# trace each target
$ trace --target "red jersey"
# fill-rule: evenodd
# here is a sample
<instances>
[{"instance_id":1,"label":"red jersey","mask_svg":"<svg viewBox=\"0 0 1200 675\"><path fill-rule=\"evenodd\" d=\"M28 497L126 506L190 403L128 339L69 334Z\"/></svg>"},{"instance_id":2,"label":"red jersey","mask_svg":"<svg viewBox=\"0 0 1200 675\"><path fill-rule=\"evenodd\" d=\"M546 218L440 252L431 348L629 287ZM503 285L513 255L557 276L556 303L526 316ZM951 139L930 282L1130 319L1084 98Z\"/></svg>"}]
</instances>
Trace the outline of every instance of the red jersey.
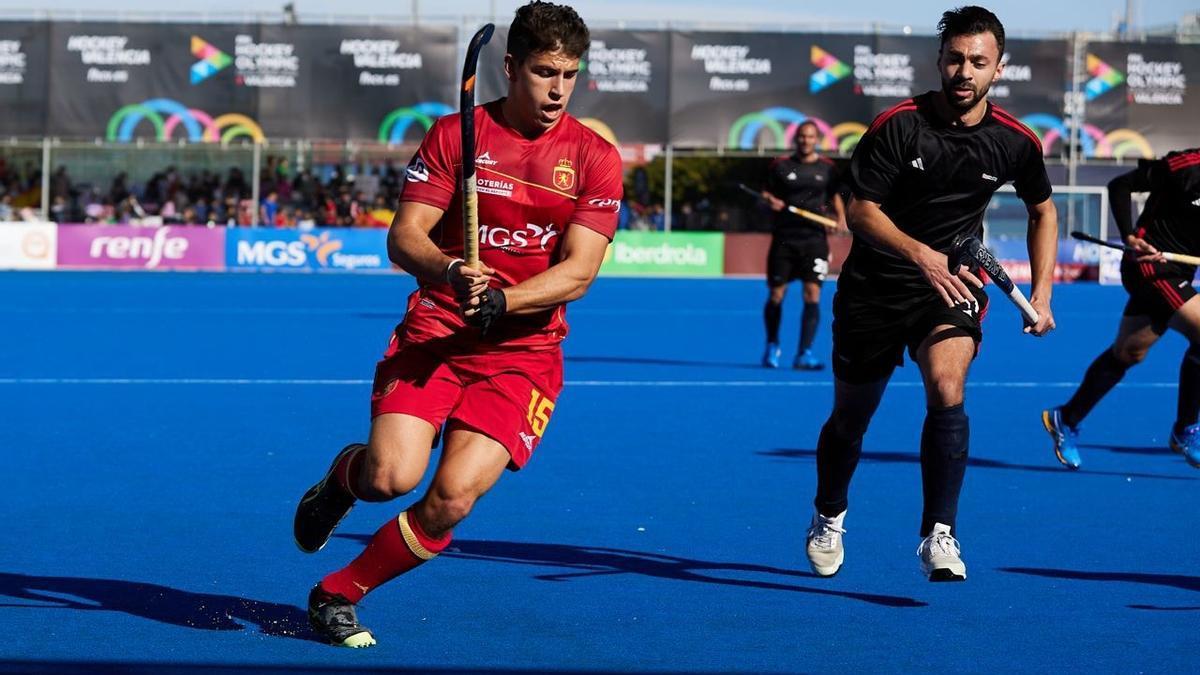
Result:
<instances>
[{"instance_id":1,"label":"red jersey","mask_svg":"<svg viewBox=\"0 0 1200 675\"><path fill-rule=\"evenodd\" d=\"M569 227L586 227L613 239L623 189L621 163L617 148L564 112L558 124L534 140L528 140L504 122L499 100L475 108L476 150L476 181L478 197L480 261L496 271L493 284L501 288L514 285L543 272L558 260L564 234ZM568 333L564 305L536 314L503 316L485 338L473 328L462 330L464 324L450 286L446 283L424 284L410 296L404 327L406 339L424 342L436 340L457 352L515 348L538 349L555 348ZM445 212L430 235L444 253L454 257L463 257L460 117L453 113L436 121L408 166L401 200L428 204Z\"/></svg>"}]
</instances>

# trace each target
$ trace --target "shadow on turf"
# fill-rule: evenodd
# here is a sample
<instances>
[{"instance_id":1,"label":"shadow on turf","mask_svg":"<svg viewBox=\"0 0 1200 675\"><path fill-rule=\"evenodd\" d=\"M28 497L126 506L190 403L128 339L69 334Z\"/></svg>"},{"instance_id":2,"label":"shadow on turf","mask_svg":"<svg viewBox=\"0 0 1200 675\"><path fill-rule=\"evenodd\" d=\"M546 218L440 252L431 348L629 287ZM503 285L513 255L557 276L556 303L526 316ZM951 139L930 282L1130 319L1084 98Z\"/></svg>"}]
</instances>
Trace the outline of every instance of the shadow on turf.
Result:
<instances>
[{"instance_id":1,"label":"shadow on turf","mask_svg":"<svg viewBox=\"0 0 1200 675\"><path fill-rule=\"evenodd\" d=\"M1095 475L1150 479L1192 481L1197 479L1192 477L1117 471L1101 471L1084 469L1069 471L1057 464L1037 465L1016 464L972 456L968 460L968 465L972 467L1051 473ZM870 462L920 464L920 458L916 452L862 451L861 460ZM755 453L763 456L775 458L816 460L816 451L805 449L776 449Z\"/></svg>"},{"instance_id":2,"label":"shadow on turf","mask_svg":"<svg viewBox=\"0 0 1200 675\"><path fill-rule=\"evenodd\" d=\"M1094 444L1079 444L1078 447L1082 450L1101 450L1121 454L1128 454L1152 456L1170 456L1174 454L1166 445L1154 446L1121 446Z\"/></svg>"},{"instance_id":3,"label":"shadow on turf","mask_svg":"<svg viewBox=\"0 0 1200 675\"><path fill-rule=\"evenodd\" d=\"M321 641L309 628L305 611L295 606L254 600L233 596L191 592L149 583L121 580L72 577L56 577L0 573L0 596L45 604L36 605L4 603L0 606L85 610L115 611L181 627L222 631L240 631L245 629L241 622L256 624L262 634L310 641Z\"/></svg>"},{"instance_id":4,"label":"shadow on turf","mask_svg":"<svg viewBox=\"0 0 1200 675\"><path fill-rule=\"evenodd\" d=\"M1001 572L1060 579L1091 581L1138 583L1170 587L1193 592L1200 592L1200 576L1121 572L1091 572L1071 570L1013 567L1011 568L998 568ZM1148 605L1127 605L1131 608L1136 609L1171 611L1200 611L1200 607L1167 607Z\"/></svg>"},{"instance_id":5,"label":"shadow on turf","mask_svg":"<svg viewBox=\"0 0 1200 675\"><path fill-rule=\"evenodd\" d=\"M456 539L443 556L453 558L496 562L539 567L558 567L565 571L534 575L536 579L548 581L565 581L584 577L631 574L674 580L841 597L889 607L922 607L928 604L912 598L800 586L776 582L708 576L701 572L720 572L765 574L796 578L816 578L812 573L751 564L710 562L659 554L608 548L554 544ZM370 539L370 535L333 535L366 544Z\"/></svg>"}]
</instances>

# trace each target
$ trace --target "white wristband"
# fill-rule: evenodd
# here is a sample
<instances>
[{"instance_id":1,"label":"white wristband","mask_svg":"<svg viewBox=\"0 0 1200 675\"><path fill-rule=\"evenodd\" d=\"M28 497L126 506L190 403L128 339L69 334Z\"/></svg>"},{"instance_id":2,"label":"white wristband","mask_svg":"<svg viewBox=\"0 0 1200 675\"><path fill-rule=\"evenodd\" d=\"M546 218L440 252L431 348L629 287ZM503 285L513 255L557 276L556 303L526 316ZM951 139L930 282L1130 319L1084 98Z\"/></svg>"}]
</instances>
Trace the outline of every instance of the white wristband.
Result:
<instances>
[{"instance_id":1,"label":"white wristband","mask_svg":"<svg viewBox=\"0 0 1200 675\"><path fill-rule=\"evenodd\" d=\"M450 280L450 272L453 267L456 263L461 263L465 264L465 260L461 258L455 258L449 263L445 269L444 274L444 279L447 284L451 283Z\"/></svg>"}]
</instances>

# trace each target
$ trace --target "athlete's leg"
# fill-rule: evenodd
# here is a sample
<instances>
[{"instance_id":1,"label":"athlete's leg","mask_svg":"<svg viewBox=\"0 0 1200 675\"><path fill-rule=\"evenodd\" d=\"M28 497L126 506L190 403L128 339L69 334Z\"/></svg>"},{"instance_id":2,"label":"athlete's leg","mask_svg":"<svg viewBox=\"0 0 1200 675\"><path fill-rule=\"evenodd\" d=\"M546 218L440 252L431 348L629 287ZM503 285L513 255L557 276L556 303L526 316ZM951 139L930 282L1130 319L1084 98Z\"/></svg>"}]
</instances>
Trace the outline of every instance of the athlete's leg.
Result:
<instances>
[{"instance_id":1,"label":"athlete's leg","mask_svg":"<svg viewBox=\"0 0 1200 675\"><path fill-rule=\"evenodd\" d=\"M1172 449L1182 454L1191 465L1200 468L1200 426L1197 421L1200 410L1200 296L1191 296L1169 320L1169 326L1184 335L1190 341L1181 361L1178 392L1177 413L1170 444Z\"/></svg>"},{"instance_id":2,"label":"athlete's leg","mask_svg":"<svg viewBox=\"0 0 1200 675\"><path fill-rule=\"evenodd\" d=\"M934 326L915 354L924 380L927 409L921 443L921 460L924 495L924 511L920 533L922 537L927 536L936 522L954 528L958 501L967 462L969 439L968 419L963 407L966 376L977 349L976 341L961 328L947 324Z\"/></svg>"},{"instance_id":3,"label":"athlete's leg","mask_svg":"<svg viewBox=\"0 0 1200 675\"><path fill-rule=\"evenodd\" d=\"M793 364L793 368L805 370L817 370L823 368L823 364L812 352L812 346L818 331L820 316L820 304L822 281L806 279L803 283L803 298L804 304L801 319L800 341L796 357Z\"/></svg>"},{"instance_id":4,"label":"athlete's leg","mask_svg":"<svg viewBox=\"0 0 1200 675\"><path fill-rule=\"evenodd\" d=\"M924 503L920 534L923 539L918 550L922 571L933 581L963 580L967 576L954 535L958 503L967 463L969 444L969 421L964 410L964 389L968 369L977 352L977 344L974 338L962 328L947 324L939 324L933 328L917 350L916 355L924 380L927 408L921 439L921 462Z\"/></svg>"},{"instance_id":5,"label":"athlete's leg","mask_svg":"<svg viewBox=\"0 0 1200 675\"><path fill-rule=\"evenodd\" d=\"M817 463L818 485L814 505L819 513L826 516L836 516L847 509L849 485L861 455L862 441L870 421L878 407L890 378L890 374L877 381L858 384L852 384L834 377L834 407L819 436L817 447Z\"/></svg>"},{"instance_id":6,"label":"athlete's leg","mask_svg":"<svg viewBox=\"0 0 1200 675\"><path fill-rule=\"evenodd\" d=\"M1062 421L1072 428L1077 427L1103 397L1122 380L1128 369L1144 360L1149 350L1161 336L1161 332L1156 326L1151 317L1143 315L1123 316L1114 342L1100 353L1089 367L1079 387L1069 401L1061 407Z\"/></svg>"}]
</instances>

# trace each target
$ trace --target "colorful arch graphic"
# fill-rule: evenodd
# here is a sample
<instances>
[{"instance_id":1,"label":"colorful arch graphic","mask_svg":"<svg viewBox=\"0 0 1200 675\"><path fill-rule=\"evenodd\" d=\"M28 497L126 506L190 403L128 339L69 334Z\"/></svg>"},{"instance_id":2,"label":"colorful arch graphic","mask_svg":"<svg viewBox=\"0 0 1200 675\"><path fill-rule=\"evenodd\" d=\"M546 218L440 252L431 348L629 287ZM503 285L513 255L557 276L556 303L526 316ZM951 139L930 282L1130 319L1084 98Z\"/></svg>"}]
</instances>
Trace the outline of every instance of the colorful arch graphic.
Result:
<instances>
[{"instance_id":1,"label":"colorful arch graphic","mask_svg":"<svg viewBox=\"0 0 1200 675\"><path fill-rule=\"evenodd\" d=\"M824 120L787 107L773 107L743 115L732 124L728 134L727 147L741 149L754 149L759 135L765 128L770 134L771 147L782 148L789 147L800 124L809 121L815 123L821 136L819 147L827 151L850 152L868 127L858 122L843 122L832 126Z\"/></svg>"},{"instance_id":2,"label":"colorful arch graphic","mask_svg":"<svg viewBox=\"0 0 1200 675\"><path fill-rule=\"evenodd\" d=\"M412 106L399 108L392 111L384 118L379 127L378 138L379 142L394 144L402 143L406 132L414 121L420 122L425 133L431 128L435 120L455 111L450 105L439 102L422 102Z\"/></svg>"},{"instance_id":3,"label":"colorful arch graphic","mask_svg":"<svg viewBox=\"0 0 1200 675\"><path fill-rule=\"evenodd\" d=\"M231 113L214 118L202 110L186 108L182 103L169 99L160 98L123 106L109 120L106 131L106 138L111 141L128 142L133 141L135 129L146 119L154 128L156 141L170 141L176 129L182 125L186 133L187 140L194 142L227 142L238 137L248 137L257 142L263 142L265 137L258 123L246 115Z\"/></svg>"},{"instance_id":4,"label":"colorful arch graphic","mask_svg":"<svg viewBox=\"0 0 1200 675\"><path fill-rule=\"evenodd\" d=\"M1144 136L1133 130L1122 128L1107 132L1093 125L1085 123L1081 128L1080 143L1084 156L1091 158L1122 158L1136 156L1153 159L1156 155L1152 146ZM1069 136L1069 129L1061 118L1046 113L1036 113L1021 117L1021 122L1032 129L1042 141L1044 153L1049 155L1056 142Z\"/></svg>"},{"instance_id":5,"label":"colorful arch graphic","mask_svg":"<svg viewBox=\"0 0 1200 675\"><path fill-rule=\"evenodd\" d=\"M618 143L617 138L611 127L604 122L596 118L579 118L578 122L591 129L613 145L617 147Z\"/></svg>"}]
</instances>

